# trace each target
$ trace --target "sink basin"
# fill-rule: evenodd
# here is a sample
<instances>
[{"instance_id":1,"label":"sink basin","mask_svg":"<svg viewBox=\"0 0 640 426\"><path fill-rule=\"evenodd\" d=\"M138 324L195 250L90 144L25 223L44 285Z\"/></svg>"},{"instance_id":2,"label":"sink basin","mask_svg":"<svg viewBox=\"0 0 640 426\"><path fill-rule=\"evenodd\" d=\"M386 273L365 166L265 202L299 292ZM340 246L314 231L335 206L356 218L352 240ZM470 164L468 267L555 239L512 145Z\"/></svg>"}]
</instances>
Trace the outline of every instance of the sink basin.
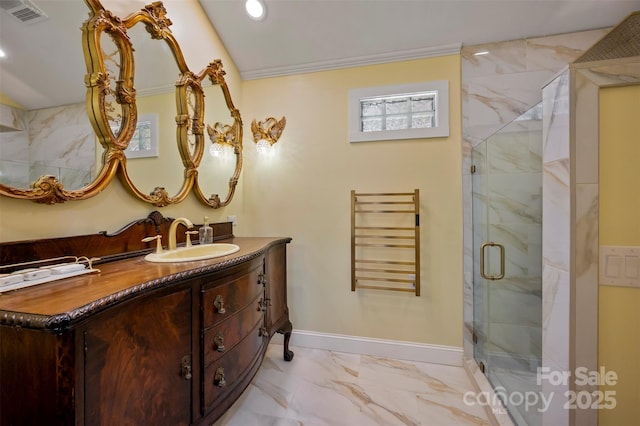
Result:
<instances>
[{"instance_id":1,"label":"sink basin","mask_svg":"<svg viewBox=\"0 0 640 426\"><path fill-rule=\"evenodd\" d=\"M161 253L151 253L145 256L145 260L152 262L166 263L175 262L185 262L203 260L224 256L238 251L240 247L234 244L222 243L213 243L215 244L198 245L187 247L178 248L174 250L165 251Z\"/></svg>"}]
</instances>

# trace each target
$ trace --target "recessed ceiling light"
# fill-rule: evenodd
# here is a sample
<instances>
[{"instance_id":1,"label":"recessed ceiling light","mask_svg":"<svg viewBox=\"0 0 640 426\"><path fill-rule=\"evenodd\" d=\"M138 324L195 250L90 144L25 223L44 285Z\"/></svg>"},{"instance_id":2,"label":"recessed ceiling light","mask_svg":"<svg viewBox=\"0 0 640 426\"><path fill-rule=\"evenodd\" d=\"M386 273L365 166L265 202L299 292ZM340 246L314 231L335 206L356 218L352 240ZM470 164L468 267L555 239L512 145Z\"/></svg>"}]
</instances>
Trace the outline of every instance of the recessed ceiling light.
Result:
<instances>
[{"instance_id":1,"label":"recessed ceiling light","mask_svg":"<svg viewBox=\"0 0 640 426\"><path fill-rule=\"evenodd\" d=\"M5 54L3 50L1 48L0 50L0 57L5 57Z\"/></svg>"},{"instance_id":2,"label":"recessed ceiling light","mask_svg":"<svg viewBox=\"0 0 640 426\"><path fill-rule=\"evenodd\" d=\"M266 15L266 6L262 0L246 0L245 4L245 8L248 14L252 19L257 20L263 20Z\"/></svg>"}]
</instances>

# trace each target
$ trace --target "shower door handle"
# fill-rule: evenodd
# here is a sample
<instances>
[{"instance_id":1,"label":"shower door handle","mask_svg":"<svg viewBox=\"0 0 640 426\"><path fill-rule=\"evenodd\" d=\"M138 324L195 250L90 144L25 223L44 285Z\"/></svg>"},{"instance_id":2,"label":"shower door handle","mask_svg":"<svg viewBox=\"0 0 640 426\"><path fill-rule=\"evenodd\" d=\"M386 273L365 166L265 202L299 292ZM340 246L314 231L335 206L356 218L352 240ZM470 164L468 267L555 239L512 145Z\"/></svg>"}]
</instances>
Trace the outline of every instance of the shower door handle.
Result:
<instances>
[{"instance_id":1,"label":"shower door handle","mask_svg":"<svg viewBox=\"0 0 640 426\"><path fill-rule=\"evenodd\" d=\"M493 242L489 242L481 245L480 252L480 274L483 279L492 280L499 280L504 278L505 274L505 247L501 244ZM488 247L493 247L496 246L500 249L500 275L487 275L485 272L485 249Z\"/></svg>"}]
</instances>

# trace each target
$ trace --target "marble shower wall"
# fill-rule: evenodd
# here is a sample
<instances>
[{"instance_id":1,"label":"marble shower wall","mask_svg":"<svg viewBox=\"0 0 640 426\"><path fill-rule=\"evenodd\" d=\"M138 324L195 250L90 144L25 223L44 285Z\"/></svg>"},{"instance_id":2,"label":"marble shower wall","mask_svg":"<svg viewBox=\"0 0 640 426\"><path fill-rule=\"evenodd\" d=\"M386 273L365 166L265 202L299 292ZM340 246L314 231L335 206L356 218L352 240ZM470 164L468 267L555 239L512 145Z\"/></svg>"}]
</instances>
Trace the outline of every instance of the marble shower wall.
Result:
<instances>
[{"instance_id":1,"label":"marble shower wall","mask_svg":"<svg viewBox=\"0 0 640 426\"><path fill-rule=\"evenodd\" d=\"M569 338L570 334L570 301L571 227L570 136L570 108L569 71L566 70L544 88L543 93L544 124L543 139L543 239L543 258L542 301L543 338L542 365L552 371L566 372L570 370ZM559 395L552 399L549 410L543 414L546 423L562 425L569 423L569 411L564 408L565 398L559 397L569 390L569 383L563 383L553 386L547 381L543 381L542 391L546 396Z\"/></svg>"},{"instance_id":2,"label":"marble shower wall","mask_svg":"<svg viewBox=\"0 0 640 426\"><path fill-rule=\"evenodd\" d=\"M590 31L462 47L462 60L463 182L464 206L464 352L466 357L473 358L473 346L471 338L473 327L473 238L472 215L472 180L470 172L472 148L480 143L542 100L542 88L557 74L607 33L608 29L600 29ZM532 240L535 245L541 242ZM475 55L482 52L488 54Z\"/></svg>"},{"instance_id":3,"label":"marble shower wall","mask_svg":"<svg viewBox=\"0 0 640 426\"><path fill-rule=\"evenodd\" d=\"M3 112L10 110L11 114L24 130L3 132L0 142L0 172L3 183L20 188L26 188L39 177L46 174L56 176L64 183L65 189L78 189L89 183L95 167L96 155L96 144L95 133L88 119L86 105L83 103L30 111L26 111L2 105Z\"/></svg>"}]
</instances>

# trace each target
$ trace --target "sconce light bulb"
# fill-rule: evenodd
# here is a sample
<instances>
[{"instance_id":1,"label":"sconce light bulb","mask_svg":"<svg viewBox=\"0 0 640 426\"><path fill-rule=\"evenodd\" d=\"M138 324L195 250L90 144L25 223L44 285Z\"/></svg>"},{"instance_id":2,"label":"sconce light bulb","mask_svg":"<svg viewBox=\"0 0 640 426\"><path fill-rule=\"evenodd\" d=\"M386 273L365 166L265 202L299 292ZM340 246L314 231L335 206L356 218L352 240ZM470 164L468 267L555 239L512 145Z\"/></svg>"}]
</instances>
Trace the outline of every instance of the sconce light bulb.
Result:
<instances>
[{"instance_id":1,"label":"sconce light bulb","mask_svg":"<svg viewBox=\"0 0 640 426\"><path fill-rule=\"evenodd\" d=\"M210 154L215 157L220 157L223 152L224 146L218 143L213 143L209 149Z\"/></svg>"},{"instance_id":2,"label":"sconce light bulb","mask_svg":"<svg viewBox=\"0 0 640 426\"><path fill-rule=\"evenodd\" d=\"M256 20L260 20L264 18L266 14L266 9L264 3L260 0L246 0L245 4L245 8L248 14L252 19Z\"/></svg>"},{"instance_id":3,"label":"sconce light bulb","mask_svg":"<svg viewBox=\"0 0 640 426\"><path fill-rule=\"evenodd\" d=\"M272 145L267 141L263 139L260 139L256 144L256 148L259 154L268 155L272 152Z\"/></svg>"}]
</instances>

